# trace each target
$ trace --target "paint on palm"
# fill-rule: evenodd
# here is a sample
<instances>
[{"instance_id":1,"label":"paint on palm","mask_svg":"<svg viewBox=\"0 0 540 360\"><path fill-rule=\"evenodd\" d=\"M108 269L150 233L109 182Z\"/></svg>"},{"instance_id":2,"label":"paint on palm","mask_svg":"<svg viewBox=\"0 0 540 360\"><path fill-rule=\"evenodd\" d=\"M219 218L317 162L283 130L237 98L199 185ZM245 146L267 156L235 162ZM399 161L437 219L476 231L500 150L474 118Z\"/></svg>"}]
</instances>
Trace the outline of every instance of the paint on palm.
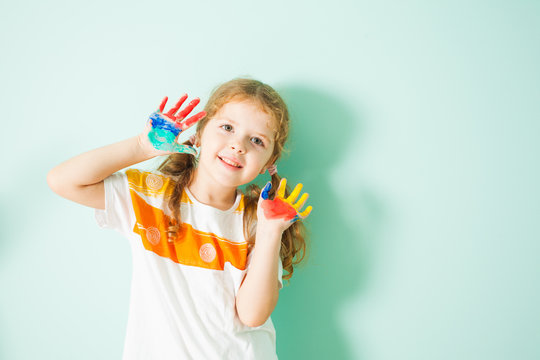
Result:
<instances>
[{"instance_id":1,"label":"paint on palm","mask_svg":"<svg viewBox=\"0 0 540 360\"><path fill-rule=\"evenodd\" d=\"M184 153L196 155L197 151L192 146L178 144L176 140L179 134L193 125L206 115L206 111L202 111L187 119L184 119L200 101L199 97L192 100L185 109L176 114L184 102L187 98L187 94L184 94L173 108L166 113L163 113L168 97L165 97L159 107L159 110L151 114L149 120L151 122L152 128L148 134L148 138L155 149L173 152Z\"/></svg>"},{"instance_id":2,"label":"paint on palm","mask_svg":"<svg viewBox=\"0 0 540 360\"><path fill-rule=\"evenodd\" d=\"M301 190L303 185L300 183L296 186L290 195L285 199L286 178L282 178L275 197L273 200L269 200L269 192L271 188L271 182L268 182L262 190L261 195L263 199L262 206L266 218L271 219L281 218L294 222L300 219L303 219L308 216L312 209L312 206L308 206L303 212L300 212L308 197L308 193L304 193L296 203L295 202Z\"/></svg>"}]
</instances>

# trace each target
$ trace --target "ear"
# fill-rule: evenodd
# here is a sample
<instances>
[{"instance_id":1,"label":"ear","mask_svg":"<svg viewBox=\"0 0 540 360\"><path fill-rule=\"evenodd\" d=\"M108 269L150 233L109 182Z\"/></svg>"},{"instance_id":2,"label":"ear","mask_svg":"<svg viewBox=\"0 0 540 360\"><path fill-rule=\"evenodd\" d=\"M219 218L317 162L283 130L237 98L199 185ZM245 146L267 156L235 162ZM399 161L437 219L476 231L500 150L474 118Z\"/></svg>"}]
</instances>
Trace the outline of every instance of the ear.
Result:
<instances>
[{"instance_id":1,"label":"ear","mask_svg":"<svg viewBox=\"0 0 540 360\"><path fill-rule=\"evenodd\" d=\"M195 147L200 147L200 140L198 134L195 134L190 137L190 140Z\"/></svg>"}]
</instances>

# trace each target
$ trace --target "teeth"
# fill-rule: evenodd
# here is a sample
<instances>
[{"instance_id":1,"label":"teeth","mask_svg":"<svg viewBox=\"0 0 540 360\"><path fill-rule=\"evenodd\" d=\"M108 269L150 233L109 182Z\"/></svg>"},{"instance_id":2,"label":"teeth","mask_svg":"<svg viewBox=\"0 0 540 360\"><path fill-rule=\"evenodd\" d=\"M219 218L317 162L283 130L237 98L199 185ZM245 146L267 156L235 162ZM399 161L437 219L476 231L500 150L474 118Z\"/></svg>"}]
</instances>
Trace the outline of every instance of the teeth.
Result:
<instances>
[{"instance_id":1,"label":"teeth","mask_svg":"<svg viewBox=\"0 0 540 360\"><path fill-rule=\"evenodd\" d=\"M230 165L234 166L238 168L240 167L240 165L230 160L225 158L221 158L223 161Z\"/></svg>"}]
</instances>

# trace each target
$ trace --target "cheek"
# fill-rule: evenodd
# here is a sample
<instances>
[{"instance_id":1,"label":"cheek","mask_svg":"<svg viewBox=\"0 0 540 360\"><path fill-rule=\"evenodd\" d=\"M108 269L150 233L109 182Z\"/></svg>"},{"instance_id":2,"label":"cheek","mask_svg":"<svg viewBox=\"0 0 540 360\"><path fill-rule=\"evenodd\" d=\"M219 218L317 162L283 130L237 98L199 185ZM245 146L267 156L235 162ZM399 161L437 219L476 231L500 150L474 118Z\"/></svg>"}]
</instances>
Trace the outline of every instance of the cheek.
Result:
<instances>
[{"instance_id":1,"label":"cheek","mask_svg":"<svg viewBox=\"0 0 540 360\"><path fill-rule=\"evenodd\" d=\"M271 158L273 153L271 153L273 152L268 150L268 151L261 152L257 159L257 167L259 171L259 173L263 173L266 169L266 165L272 165L268 163Z\"/></svg>"},{"instance_id":2,"label":"cheek","mask_svg":"<svg viewBox=\"0 0 540 360\"><path fill-rule=\"evenodd\" d=\"M209 150L210 152L214 150L218 144L219 140L219 138L210 133L205 133L205 135L200 139L201 150L203 149L207 149L207 153Z\"/></svg>"},{"instance_id":3,"label":"cheek","mask_svg":"<svg viewBox=\"0 0 540 360\"><path fill-rule=\"evenodd\" d=\"M267 150L265 156L265 164L269 162L271 158L275 157L274 156L274 145L271 145Z\"/></svg>"}]
</instances>

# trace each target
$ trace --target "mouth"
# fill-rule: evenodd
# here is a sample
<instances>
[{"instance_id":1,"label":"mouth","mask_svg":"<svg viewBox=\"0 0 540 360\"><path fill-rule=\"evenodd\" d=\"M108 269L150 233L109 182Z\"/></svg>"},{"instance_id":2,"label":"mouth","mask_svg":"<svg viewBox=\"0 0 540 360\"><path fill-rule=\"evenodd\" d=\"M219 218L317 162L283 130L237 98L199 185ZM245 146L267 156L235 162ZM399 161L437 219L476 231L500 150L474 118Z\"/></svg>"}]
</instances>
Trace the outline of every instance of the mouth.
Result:
<instances>
[{"instance_id":1,"label":"mouth","mask_svg":"<svg viewBox=\"0 0 540 360\"><path fill-rule=\"evenodd\" d=\"M231 168L238 169L242 168L242 165L235 161L229 158L218 156L219 159L227 166Z\"/></svg>"}]
</instances>

